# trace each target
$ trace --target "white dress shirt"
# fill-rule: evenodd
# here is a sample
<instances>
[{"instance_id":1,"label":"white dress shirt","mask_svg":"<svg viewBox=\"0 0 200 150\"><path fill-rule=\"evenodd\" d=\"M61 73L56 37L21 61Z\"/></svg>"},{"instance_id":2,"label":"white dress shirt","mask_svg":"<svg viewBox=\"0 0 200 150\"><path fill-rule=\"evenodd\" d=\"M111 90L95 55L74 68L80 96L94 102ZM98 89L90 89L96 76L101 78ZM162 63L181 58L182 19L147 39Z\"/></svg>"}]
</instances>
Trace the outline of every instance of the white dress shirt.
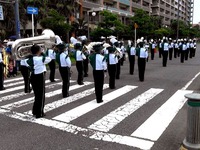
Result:
<instances>
[{"instance_id":1,"label":"white dress shirt","mask_svg":"<svg viewBox=\"0 0 200 150\"><path fill-rule=\"evenodd\" d=\"M67 53L65 52L64 52L60 54L60 63L61 67L71 67L71 61Z\"/></svg>"},{"instance_id":2,"label":"white dress shirt","mask_svg":"<svg viewBox=\"0 0 200 150\"><path fill-rule=\"evenodd\" d=\"M96 63L94 64L96 64L95 68L97 69L95 70L106 70L107 68L107 64L105 59L104 61L104 56L103 56L100 54L96 54Z\"/></svg>"}]
</instances>

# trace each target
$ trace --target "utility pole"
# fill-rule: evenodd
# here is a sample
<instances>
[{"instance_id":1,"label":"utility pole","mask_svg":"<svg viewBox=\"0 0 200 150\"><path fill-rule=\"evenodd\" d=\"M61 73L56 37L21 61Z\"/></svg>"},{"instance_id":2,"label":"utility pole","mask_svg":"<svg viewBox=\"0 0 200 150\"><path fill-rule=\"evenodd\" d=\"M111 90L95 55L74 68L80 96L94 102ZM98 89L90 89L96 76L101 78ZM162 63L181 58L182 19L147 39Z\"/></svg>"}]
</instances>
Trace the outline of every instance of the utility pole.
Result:
<instances>
[{"instance_id":1,"label":"utility pole","mask_svg":"<svg viewBox=\"0 0 200 150\"><path fill-rule=\"evenodd\" d=\"M15 0L15 23L16 31L16 35L17 39L21 38L20 29L20 25L19 12L19 0Z\"/></svg>"},{"instance_id":2,"label":"utility pole","mask_svg":"<svg viewBox=\"0 0 200 150\"><path fill-rule=\"evenodd\" d=\"M178 12L177 16L178 14L177 19L177 35L176 40L178 40L179 36L179 17L180 9L179 11L180 7L180 0L178 0Z\"/></svg>"}]
</instances>

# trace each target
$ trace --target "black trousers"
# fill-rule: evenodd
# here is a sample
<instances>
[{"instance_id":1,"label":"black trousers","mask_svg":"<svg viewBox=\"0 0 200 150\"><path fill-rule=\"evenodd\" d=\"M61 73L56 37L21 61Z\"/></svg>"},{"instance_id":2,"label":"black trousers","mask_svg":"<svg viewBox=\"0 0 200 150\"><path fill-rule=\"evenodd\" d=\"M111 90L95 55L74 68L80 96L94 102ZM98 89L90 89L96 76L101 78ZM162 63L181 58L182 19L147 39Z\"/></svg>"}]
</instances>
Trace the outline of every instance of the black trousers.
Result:
<instances>
[{"instance_id":1,"label":"black trousers","mask_svg":"<svg viewBox=\"0 0 200 150\"><path fill-rule=\"evenodd\" d=\"M134 69L135 61L135 55L129 55L129 73L132 74L134 73Z\"/></svg>"},{"instance_id":2,"label":"black trousers","mask_svg":"<svg viewBox=\"0 0 200 150\"><path fill-rule=\"evenodd\" d=\"M162 48L159 48L159 58L163 57L162 56Z\"/></svg>"},{"instance_id":3,"label":"black trousers","mask_svg":"<svg viewBox=\"0 0 200 150\"><path fill-rule=\"evenodd\" d=\"M84 70L84 76L88 76L88 66L89 60L87 56L85 60L83 60L83 62L84 68L83 66Z\"/></svg>"},{"instance_id":4,"label":"black trousers","mask_svg":"<svg viewBox=\"0 0 200 150\"><path fill-rule=\"evenodd\" d=\"M195 48L190 48L189 51L189 57L192 58L193 57L194 49Z\"/></svg>"},{"instance_id":5,"label":"black trousers","mask_svg":"<svg viewBox=\"0 0 200 150\"><path fill-rule=\"evenodd\" d=\"M139 79L140 81L144 81L144 77L146 64L146 58L138 58L138 67L139 75Z\"/></svg>"},{"instance_id":6,"label":"black trousers","mask_svg":"<svg viewBox=\"0 0 200 150\"><path fill-rule=\"evenodd\" d=\"M3 89L4 87L4 64L2 63L0 63L0 89Z\"/></svg>"},{"instance_id":7,"label":"black trousers","mask_svg":"<svg viewBox=\"0 0 200 150\"><path fill-rule=\"evenodd\" d=\"M36 115L36 117L40 117L44 115L44 111L42 110L44 110L45 98L45 73L37 74L33 74L32 72L31 77L31 84L34 92L35 98L32 111L33 115Z\"/></svg>"},{"instance_id":8,"label":"black trousers","mask_svg":"<svg viewBox=\"0 0 200 150\"><path fill-rule=\"evenodd\" d=\"M168 53L168 51L163 51L163 67L166 67L167 65Z\"/></svg>"},{"instance_id":9,"label":"black trousers","mask_svg":"<svg viewBox=\"0 0 200 150\"><path fill-rule=\"evenodd\" d=\"M83 61L76 61L76 67L78 72L78 76L77 83L79 84L83 84L83 69L84 69L83 65Z\"/></svg>"},{"instance_id":10,"label":"black trousers","mask_svg":"<svg viewBox=\"0 0 200 150\"><path fill-rule=\"evenodd\" d=\"M189 48L187 48L187 50L185 52L185 60L188 60L189 50Z\"/></svg>"},{"instance_id":11,"label":"black trousers","mask_svg":"<svg viewBox=\"0 0 200 150\"><path fill-rule=\"evenodd\" d=\"M173 52L173 48L169 48L169 60L172 60Z\"/></svg>"},{"instance_id":12,"label":"black trousers","mask_svg":"<svg viewBox=\"0 0 200 150\"><path fill-rule=\"evenodd\" d=\"M116 70L116 64L111 64L113 65L108 65L108 69L109 79L109 86L112 90L113 89L115 88L115 84Z\"/></svg>"},{"instance_id":13,"label":"black trousers","mask_svg":"<svg viewBox=\"0 0 200 150\"><path fill-rule=\"evenodd\" d=\"M174 48L174 58L178 57L177 56L177 54L179 58L178 49L179 48Z\"/></svg>"},{"instance_id":14,"label":"black trousers","mask_svg":"<svg viewBox=\"0 0 200 150\"><path fill-rule=\"evenodd\" d=\"M180 59L181 63L184 63L185 55L185 51L181 50L180 53Z\"/></svg>"},{"instance_id":15,"label":"black trousers","mask_svg":"<svg viewBox=\"0 0 200 150\"><path fill-rule=\"evenodd\" d=\"M62 81L62 93L63 97L65 97L69 96L69 92L70 80L70 68L68 67L61 67L60 65L59 70L63 83Z\"/></svg>"},{"instance_id":16,"label":"black trousers","mask_svg":"<svg viewBox=\"0 0 200 150\"><path fill-rule=\"evenodd\" d=\"M104 70L93 70L93 75L95 87L95 92L97 103L102 101L103 91L104 77Z\"/></svg>"},{"instance_id":17,"label":"black trousers","mask_svg":"<svg viewBox=\"0 0 200 150\"><path fill-rule=\"evenodd\" d=\"M50 73L49 79L52 83L55 79L55 70L56 66L55 61L53 58L48 64L49 65Z\"/></svg>"},{"instance_id":18,"label":"black trousers","mask_svg":"<svg viewBox=\"0 0 200 150\"><path fill-rule=\"evenodd\" d=\"M116 77L116 79L120 79L121 66L121 60L119 60L117 64Z\"/></svg>"},{"instance_id":19,"label":"black trousers","mask_svg":"<svg viewBox=\"0 0 200 150\"><path fill-rule=\"evenodd\" d=\"M154 49L149 50L151 51L151 60L154 60Z\"/></svg>"},{"instance_id":20,"label":"black trousers","mask_svg":"<svg viewBox=\"0 0 200 150\"><path fill-rule=\"evenodd\" d=\"M20 66L20 70L24 80L24 88L25 86L24 91L26 93L30 93L31 92L30 83L30 69L28 67L24 66Z\"/></svg>"}]
</instances>

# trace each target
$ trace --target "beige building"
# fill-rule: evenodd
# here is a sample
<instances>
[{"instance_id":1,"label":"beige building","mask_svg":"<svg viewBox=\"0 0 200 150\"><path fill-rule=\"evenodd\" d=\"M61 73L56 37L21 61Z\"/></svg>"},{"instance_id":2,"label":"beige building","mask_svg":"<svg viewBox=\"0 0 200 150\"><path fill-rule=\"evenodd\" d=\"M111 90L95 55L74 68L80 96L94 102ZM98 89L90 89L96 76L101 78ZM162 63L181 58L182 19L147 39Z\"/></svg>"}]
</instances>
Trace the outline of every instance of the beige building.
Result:
<instances>
[{"instance_id":1,"label":"beige building","mask_svg":"<svg viewBox=\"0 0 200 150\"><path fill-rule=\"evenodd\" d=\"M86 21L87 20L91 21L94 23L100 20L99 11L105 10L105 9L118 14L122 22L125 23L128 21L128 16L134 16L134 14L135 10L139 8L144 10L151 15L156 16L160 16L162 19L162 24L165 25L170 25L170 21L174 19L182 20L183 21L188 23L192 23L193 21L193 10L194 0L79 0L82 4L83 15ZM91 12L96 12L94 13Z\"/></svg>"}]
</instances>

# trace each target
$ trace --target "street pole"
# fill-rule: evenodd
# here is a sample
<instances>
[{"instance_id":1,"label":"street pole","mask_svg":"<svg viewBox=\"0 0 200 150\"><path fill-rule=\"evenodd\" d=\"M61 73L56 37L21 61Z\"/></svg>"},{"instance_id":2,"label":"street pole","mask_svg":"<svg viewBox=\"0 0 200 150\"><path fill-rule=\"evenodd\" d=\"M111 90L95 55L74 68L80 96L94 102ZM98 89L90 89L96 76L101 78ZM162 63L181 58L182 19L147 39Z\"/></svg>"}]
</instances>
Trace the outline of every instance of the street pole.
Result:
<instances>
[{"instance_id":1,"label":"street pole","mask_svg":"<svg viewBox=\"0 0 200 150\"><path fill-rule=\"evenodd\" d=\"M178 12L177 16L178 14L177 19L177 35L176 40L178 40L179 36L179 15L180 9L179 11L180 6L179 2L181 1L178 0Z\"/></svg>"},{"instance_id":2,"label":"street pole","mask_svg":"<svg viewBox=\"0 0 200 150\"><path fill-rule=\"evenodd\" d=\"M89 27L89 10L87 13L88 17L87 15L88 19L88 40L90 40L90 36Z\"/></svg>"},{"instance_id":3,"label":"street pole","mask_svg":"<svg viewBox=\"0 0 200 150\"><path fill-rule=\"evenodd\" d=\"M32 13L32 37L34 37L34 15Z\"/></svg>"},{"instance_id":4,"label":"street pole","mask_svg":"<svg viewBox=\"0 0 200 150\"><path fill-rule=\"evenodd\" d=\"M20 29L20 25L19 12L19 0L15 0L15 21L16 33L16 37L17 39L21 38Z\"/></svg>"}]
</instances>

